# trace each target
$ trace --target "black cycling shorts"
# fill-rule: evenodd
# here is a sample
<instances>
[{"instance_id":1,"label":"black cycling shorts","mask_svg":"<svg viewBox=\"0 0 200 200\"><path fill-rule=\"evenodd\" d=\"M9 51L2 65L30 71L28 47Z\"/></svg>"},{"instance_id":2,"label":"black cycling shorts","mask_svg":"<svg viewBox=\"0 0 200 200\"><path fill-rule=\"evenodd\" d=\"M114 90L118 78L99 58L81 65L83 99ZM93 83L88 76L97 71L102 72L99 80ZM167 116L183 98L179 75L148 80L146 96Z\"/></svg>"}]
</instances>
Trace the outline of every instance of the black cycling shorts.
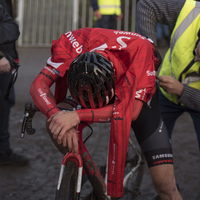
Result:
<instances>
[{"instance_id":1,"label":"black cycling shorts","mask_svg":"<svg viewBox=\"0 0 200 200\"><path fill-rule=\"evenodd\" d=\"M135 134L142 151L146 159L148 166L150 167L163 164L173 164L173 158L171 144L171 140L170 140L168 135L167 130L162 120L160 113L158 99L158 88L156 92L153 96L151 102L150 107L149 107L144 103L140 114L137 119L133 121L131 125Z\"/></svg>"}]
</instances>

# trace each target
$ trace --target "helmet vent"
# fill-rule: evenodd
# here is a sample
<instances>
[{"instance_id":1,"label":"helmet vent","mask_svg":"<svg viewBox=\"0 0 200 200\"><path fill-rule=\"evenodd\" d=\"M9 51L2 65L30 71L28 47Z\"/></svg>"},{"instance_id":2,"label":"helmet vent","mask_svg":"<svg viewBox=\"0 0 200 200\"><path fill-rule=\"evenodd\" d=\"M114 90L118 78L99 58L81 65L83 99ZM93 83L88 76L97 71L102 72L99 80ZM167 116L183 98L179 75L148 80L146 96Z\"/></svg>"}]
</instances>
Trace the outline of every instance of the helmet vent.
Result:
<instances>
[{"instance_id":1,"label":"helmet vent","mask_svg":"<svg viewBox=\"0 0 200 200\"><path fill-rule=\"evenodd\" d=\"M70 92L73 98L79 102L76 102L80 104L84 107L91 108L96 108L101 107L108 104L113 96L113 91L115 90L115 86L113 69L109 61L102 55L95 52L87 52L82 54L71 63L68 73L68 83Z\"/></svg>"}]
</instances>

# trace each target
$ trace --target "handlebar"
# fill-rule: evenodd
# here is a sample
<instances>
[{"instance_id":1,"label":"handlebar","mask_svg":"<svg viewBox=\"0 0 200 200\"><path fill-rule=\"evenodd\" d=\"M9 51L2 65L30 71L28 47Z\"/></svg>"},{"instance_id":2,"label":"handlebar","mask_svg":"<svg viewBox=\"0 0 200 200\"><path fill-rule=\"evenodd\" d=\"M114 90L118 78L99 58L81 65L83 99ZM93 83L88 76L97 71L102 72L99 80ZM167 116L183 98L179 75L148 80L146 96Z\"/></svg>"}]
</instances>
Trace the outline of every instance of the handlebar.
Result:
<instances>
[{"instance_id":1,"label":"handlebar","mask_svg":"<svg viewBox=\"0 0 200 200\"><path fill-rule=\"evenodd\" d=\"M33 128L32 127L32 122L33 116L36 114L34 113L40 110L36 107L36 106L29 102L28 101L25 105L24 116L22 124L21 133L21 138L24 138L25 134L25 130L29 135L33 135L35 133L35 129Z\"/></svg>"},{"instance_id":2,"label":"handlebar","mask_svg":"<svg viewBox=\"0 0 200 200\"><path fill-rule=\"evenodd\" d=\"M35 112L40 111L35 105L29 102L28 101L25 105L24 116L21 129L21 138L24 138L25 134L25 130L29 135L33 135L35 132L35 128L32 127L32 120L35 114ZM92 127L88 124L84 122L81 121L80 123L84 124L90 128L91 132L84 141L84 143L86 142L88 138L92 135L93 131ZM80 105L78 105L77 108L69 109L65 109L63 110L73 111L71 110L81 109ZM61 110L63 109L61 108L60 108Z\"/></svg>"}]
</instances>

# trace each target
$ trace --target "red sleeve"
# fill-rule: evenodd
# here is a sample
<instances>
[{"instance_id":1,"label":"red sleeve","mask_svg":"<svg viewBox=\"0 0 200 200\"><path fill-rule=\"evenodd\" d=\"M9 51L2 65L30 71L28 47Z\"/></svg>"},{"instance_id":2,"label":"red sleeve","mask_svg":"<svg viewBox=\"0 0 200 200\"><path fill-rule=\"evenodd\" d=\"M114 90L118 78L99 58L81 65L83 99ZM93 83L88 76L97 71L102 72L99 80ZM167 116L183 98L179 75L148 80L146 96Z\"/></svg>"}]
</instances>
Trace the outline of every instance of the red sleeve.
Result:
<instances>
[{"instance_id":1,"label":"red sleeve","mask_svg":"<svg viewBox=\"0 0 200 200\"><path fill-rule=\"evenodd\" d=\"M56 103L54 96L51 91L50 89L51 85L59 79L59 76L54 72L52 67L48 66L45 66L42 70L37 76L33 82L30 89L30 93L32 97L35 104L40 111L48 118L55 113L60 110L57 106Z\"/></svg>"},{"instance_id":2,"label":"red sleeve","mask_svg":"<svg viewBox=\"0 0 200 200\"><path fill-rule=\"evenodd\" d=\"M116 86L116 96L114 105L113 117L111 122L110 141L109 145L108 168L108 177L107 194L114 197L119 197L123 196L123 182L125 163L126 156L128 144L128 141L135 104L137 99L144 102L148 102L148 99L153 95L155 88L155 76L154 59L152 50L153 46L146 40L138 40L129 47L129 54L127 54L121 59L126 70L123 76L119 76L123 73L119 73L121 69L119 64L113 63L116 69L116 74L118 78ZM118 54L118 56L124 56L122 55ZM132 50L130 48L133 47Z\"/></svg>"},{"instance_id":3,"label":"red sleeve","mask_svg":"<svg viewBox=\"0 0 200 200\"><path fill-rule=\"evenodd\" d=\"M105 106L101 108L95 109L83 109L77 110L78 116L79 114L80 121L89 122L95 123L93 122L102 123L111 122L111 120L113 116L113 111L114 105L112 104ZM136 99L135 101L132 118L133 121L136 120L139 115L140 112L143 104L142 101Z\"/></svg>"},{"instance_id":4,"label":"red sleeve","mask_svg":"<svg viewBox=\"0 0 200 200\"><path fill-rule=\"evenodd\" d=\"M79 114L80 121L88 122L92 122L92 123L96 122L101 123L111 122L113 109L113 104L111 104L106 106L105 106L101 108L95 109L83 109L77 110L78 116Z\"/></svg>"}]
</instances>

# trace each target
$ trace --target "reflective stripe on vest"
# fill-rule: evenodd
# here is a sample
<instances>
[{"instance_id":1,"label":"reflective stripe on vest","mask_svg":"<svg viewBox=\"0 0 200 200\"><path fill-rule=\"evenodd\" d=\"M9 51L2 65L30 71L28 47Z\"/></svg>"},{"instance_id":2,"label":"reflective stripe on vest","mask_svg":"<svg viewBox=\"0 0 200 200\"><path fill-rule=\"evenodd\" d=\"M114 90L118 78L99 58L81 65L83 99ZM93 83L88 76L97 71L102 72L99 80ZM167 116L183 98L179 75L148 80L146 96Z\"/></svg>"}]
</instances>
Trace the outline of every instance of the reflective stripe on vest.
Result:
<instances>
[{"instance_id":1,"label":"reflective stripe on vest","mask_svg":"<svg viewBox=\"0 0 200 200\"><path fill-rule=\"evenodd\" d=\"M103 15L114 15L114 14L118 16L121 14L121 0L98 0L99 12Z\"/></svg>"},{"instance_id":2,"label":"reflective stripe on vest","mask_svg":"<svg viewBox=\"0 0 200 200\"><path fill-rule=\"evenodd\" d=\"M167 52L164 58L162 67L160 71L159 76L167 75L175 78L178 80L183 80L182 82L191 86L195 88L200 89L200 76L199 72L200 62L196 62L187 70L185 70L188 65L194 58L193 52L196 42L198 38L197 34L200 27L200 3L193 0L187 0L184 5L179 15L174 29L171 36L171 41L170 48ZM161 88L162 93L171 101L178 104L177 99L177 95L168 94ZM196 78L191 78L194 74Z\"/></svg>"}]
</instances>

